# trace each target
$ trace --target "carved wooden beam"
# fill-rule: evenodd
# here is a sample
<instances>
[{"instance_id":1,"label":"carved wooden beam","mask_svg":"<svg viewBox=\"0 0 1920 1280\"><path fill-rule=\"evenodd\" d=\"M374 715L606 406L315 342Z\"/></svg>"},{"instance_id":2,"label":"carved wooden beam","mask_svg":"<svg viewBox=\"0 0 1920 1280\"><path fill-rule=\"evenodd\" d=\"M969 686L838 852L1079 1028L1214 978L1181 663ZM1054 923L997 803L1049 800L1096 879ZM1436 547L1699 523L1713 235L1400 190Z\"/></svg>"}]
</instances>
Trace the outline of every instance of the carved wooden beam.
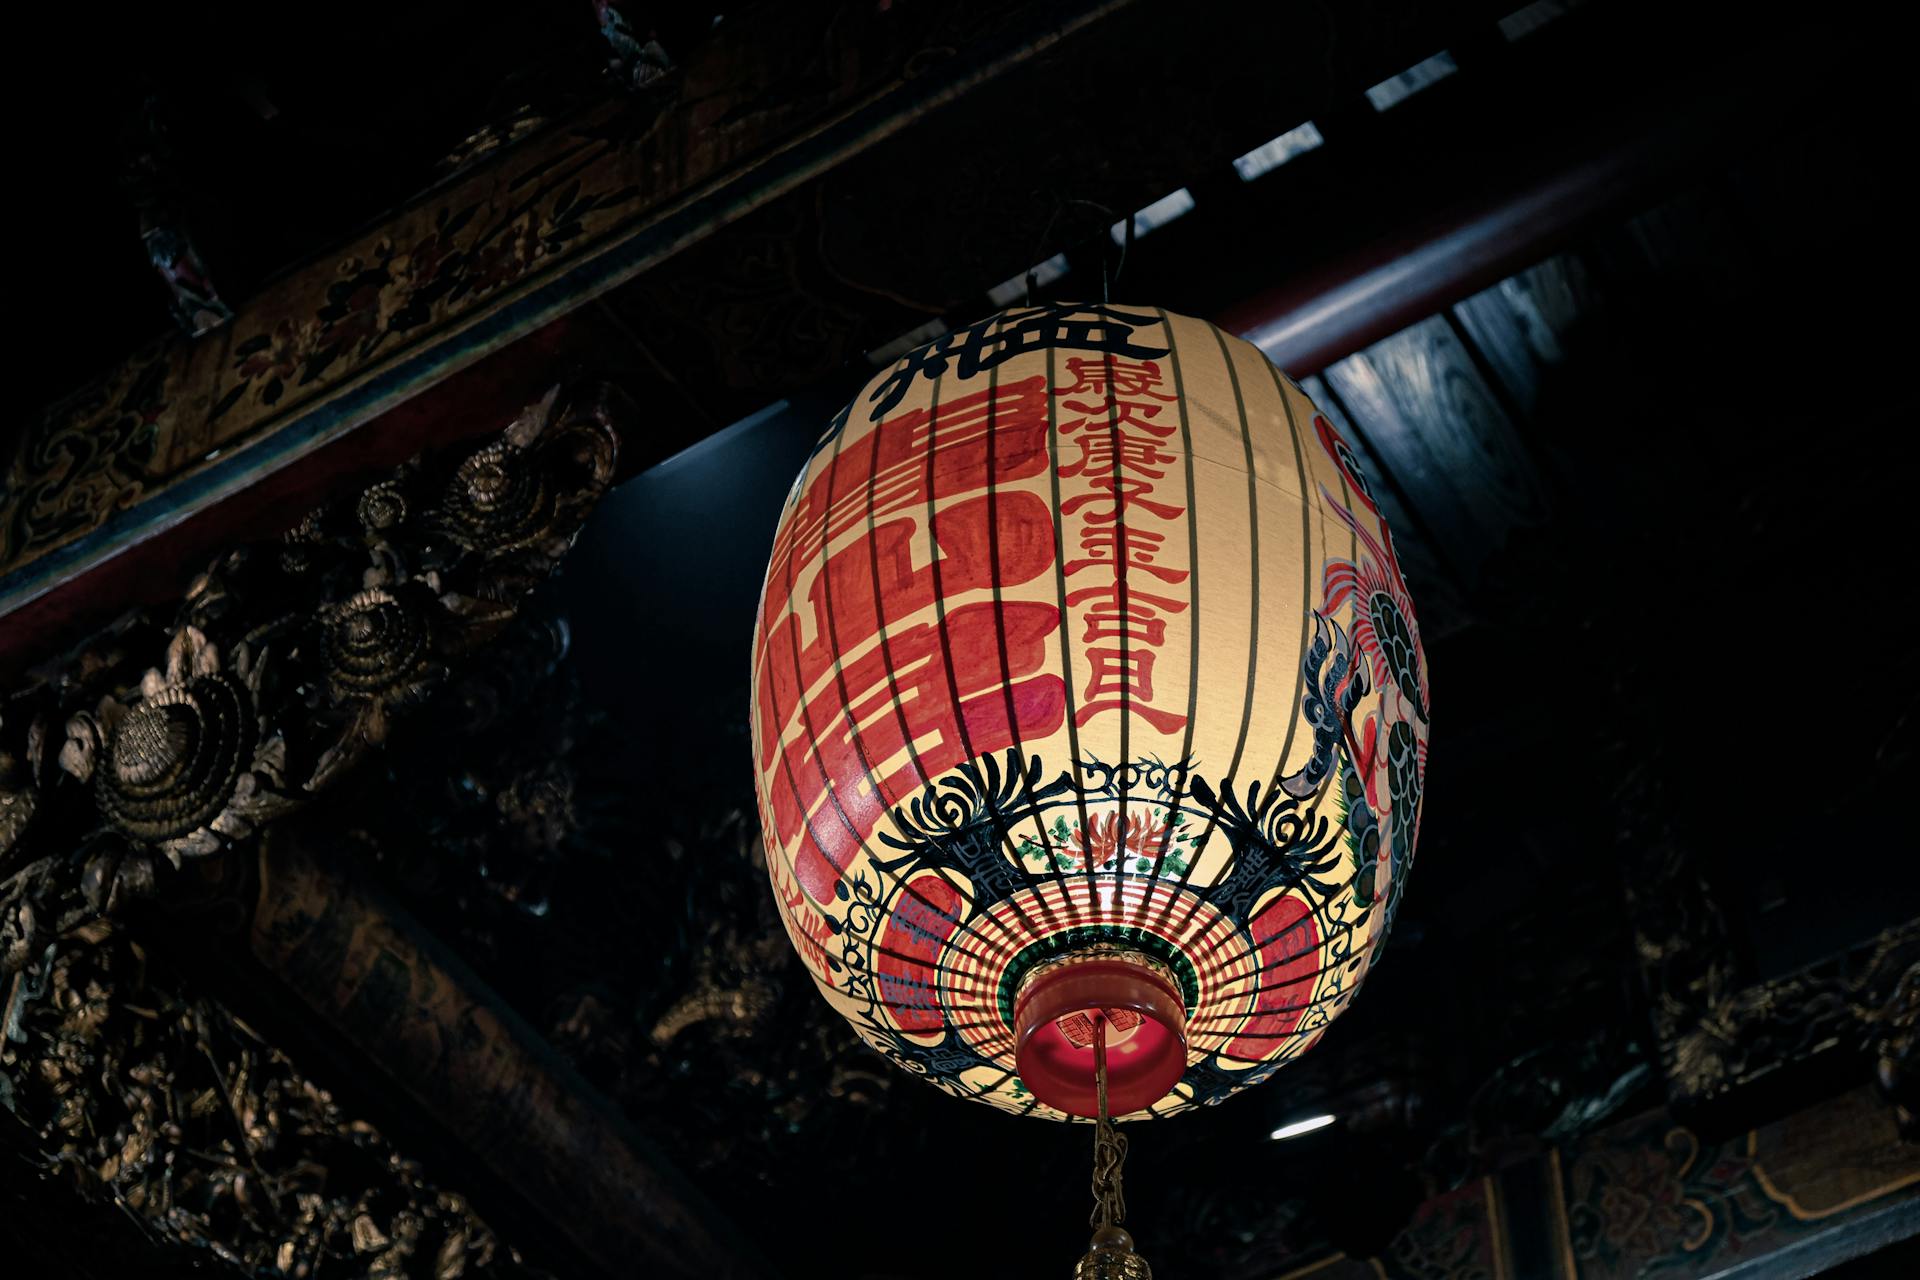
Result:
<instances>
[{"instance_id":1,"label":"carved wooden beam","mask_svg":"<svg viewBox=\"0 0 1920 1280\"><path fill-rule=\"evenodd\" d=\"M1916 961L1902 976L1892 996L1879 1012L1878 1021L1876 1076L1877 1082L1895 1107L1902 1135L1910 1141L1920 1141L1920 1071L1915 1071L1920 1065L1920 961Z\"/></svg>"},{"instance_id":2,"label":"carved wooden beam","mask_svg":"<svg viewBox=\"0 0 1920 1280\"><path fill-rule=\"evenodd\" d=\"M895 338L933 313L981 301L987 289L1032 264L1056 200L1067 195L1134 209L1289 127L1471 31L1491 31L1500 0L1354 0L1333 10L1308 0L1248 8L1095 0L884 6L847 2L754 8L645 90L552 123L472 165L339 252L292 273L202 342L167 341L139 354L23 431L0 504L0 668L103 599L119 599L159 571L272 520L250 495L331 475L388 444L414 404L443 391L431 431L452 432L529 363L545 371L556 350L645 372L657 412L644 442L657 458ZM209 513L232 509L234 521L210 535ZM656 290L631 291L673 265Z\"/></svg>"},{"instance_id":3,"label":"carved wooden beam","mask_svg":"<svg viewBox=\"0 0 1920 1280\"><path fill-rule=\"evenodd\" d=\"M338 252L296 271L203 341L174 337L152 344L30 426L11 461L0 518L0 612L10 612L59 581L235 492L363 424L900 129L921 114L964 95L1123 6L1124 0L1062 0L1058 3L946 6L800 5L767 8L708 42L692 60L639 97L621 95L541 130L432 191Z\"/></svg>"},{"instance_id":4,"label":"carved wooden beam","mask_svg":"<svg viewBox=\"0 0 1920 1280\"><path fill-rule=\"evenodd\" d=\"M291 826L263 841L260 897L251 928L252 949L290 993L364 1052L379 1072L459 1138L466 1148L612 1275L626 1274L643 1258L652 1274L692 1277L747 1277L767 1274L721 1226L715 1213L634 1133L615 1107L572 1072L540 1037L387 896L352 870L351 859L312 834Z\"/></svg>"},{"instance_id":5,"label":"carved wooden beam","mask_svg":"<svg viewBox=\"0 0 1920 1280\"><path fill-rule=\"evenodd\" d=\"M1920 1234L1920 1146L1901 1142L1892 1113L1864 1086L1781 1119L1719 1138L1699 1131L1665 1110L1640 1114L1559 1149L1430 1197L1377 1257L1297 1257L1291 1265L1270 1255L1231 1273L1238 1280L1375 1280L1379 1277L1437 1280L1627 1280L1652 1275L1694 1280L1716 1277L1780 1280L1810 1275L1893 1244ZM1890 1258L1885 1274L1907 1274Z\"/></svg>"},{"instance_id":6,"label":"carved wooden beam","mask_svg":"<svg viewBox=\"0 0 1920 1280\"><path fill-rule=\"evenodd\" d=\"M464 1165L431 1181L288 1054L178 972L193 959L185 935L232 928L254 915L254 951L461 1142L608 1273L751 1275L757 1268L672 1172L489 991L404 913L351 875L343 848L307 857L272 833L298 813L314 813L405 720L430 712L445 733L486 720L503 638L521 634L528 594L549 576L612 479L630 407L608 387L552 390L496 437L452 455L415 460L304 516L281 540L221 556L168 616L140 610L40 669L7 699L0 727L0 1105L29 1125L43 1166L91 1195L110 1197L153 1233L254 1269L312 1270L344 1252L396 1272L430 1247L438 1274L523 1275L518 1259L445 1179L469 1180ZM385 1174L341 1173L370 1157Z\"/></svg>"},{"instance_id":7,"label":"carved wooden beam","mask_svg":"<svg viewBox=\"0 0 1920 1280\"><path fill-rule=\"evenodd\" d=\"M99 921L53 940L13 982L0 1049L0 1109L7 1111L0 1159L13 1163L12 1141L19 1138L42 1185L113 1210L126 1240L66 1240L58 1274L77 1272L108 1249L133 1266L116 1274L204 1274L209 1256L240 1274L427 1274L447 1280L528 1280L545 1274L528 1265L460 1191L447 1185L448 1167L433 1175L311 1073L220 1002L195 994L164 956L112 921ZM13 1272L14 1221L8 1219L0 1254ZM88 1216L77 1208L59 1215L68 1227Z\"/></svg>"},{"instance_id":8,"label":"carved wooden beam","mask_svg":"<svg viewBox=\"0 0 1920 1280\"><path fill-rule=\"evenodd\" d=\"M1636 830L1630 821L1622 842L1626 893L1634 930L1634 943L1670 1100L1683 1112L1722 1103L1772 1077L1790 1075L1821 1059L1857 1059L1863 1076L1871 1053L1878 1052L1892 1063L1911 1050L1900 1037L1903 1024L1909 1038L1920 959L1920 918L1896 925L1794 973L1757 982L1744 969L1718 895L1695 852L1662 826ZM1649 767L1635 773L1617 799L1629 816L1660 813L1659 782Z\"/></svg>"}]
</instances>

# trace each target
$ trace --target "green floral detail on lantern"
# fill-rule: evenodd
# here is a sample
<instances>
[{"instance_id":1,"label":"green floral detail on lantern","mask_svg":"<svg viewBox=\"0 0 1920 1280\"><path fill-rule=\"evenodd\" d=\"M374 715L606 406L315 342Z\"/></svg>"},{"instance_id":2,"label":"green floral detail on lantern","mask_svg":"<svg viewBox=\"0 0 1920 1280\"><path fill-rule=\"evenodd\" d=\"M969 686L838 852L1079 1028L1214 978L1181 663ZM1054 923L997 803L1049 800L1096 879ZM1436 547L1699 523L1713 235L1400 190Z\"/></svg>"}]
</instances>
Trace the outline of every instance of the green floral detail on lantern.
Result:
<instances>
[{"instance_id":1,"label":"green floral detail on lantern","mask_svg":"<svg viewBox=\"0 0 1920 1280\"><path fill-rule=\"evenodd\" d=\"M1123 825L1118 810L1089 814L1083 826L1070 826L1065 816L1056 814L1045 845L1028 836L1021 836L1015 850L1023 866L1043 872L1077 872L1089 870L1140 875L1184 875L1191 862L1193 837L1186 814L1176 811L1169 820L1165 809L1154 807L1129 812Z\"/></svg>"}]
</instances>

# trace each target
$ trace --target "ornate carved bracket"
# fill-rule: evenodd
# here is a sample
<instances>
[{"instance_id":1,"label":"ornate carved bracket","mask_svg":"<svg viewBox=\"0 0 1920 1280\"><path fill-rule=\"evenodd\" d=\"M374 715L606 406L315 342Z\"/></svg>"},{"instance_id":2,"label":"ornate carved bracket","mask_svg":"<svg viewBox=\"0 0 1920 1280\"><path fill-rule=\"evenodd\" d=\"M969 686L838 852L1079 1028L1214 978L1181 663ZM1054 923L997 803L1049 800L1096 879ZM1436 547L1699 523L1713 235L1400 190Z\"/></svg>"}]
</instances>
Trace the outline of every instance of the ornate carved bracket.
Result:
<instances>
[{"instance_id":1,"label":"ornate carved bracket","mask_svg":"<svg viewBox=\"0 0 1920 1280\"><path fill-rule=\"evenodd\" d=\"M236 904L260 828L314 802L387 738L391 723L422 703L515 621L528 593L549 575L612 478L625 403L603 386L548 394L492 441L458 459L413 463L302 519L279 544L234 551L197 578L171 618L136 612L43 668L0 706L0 1102L38 1132L45 1160L84 1191L109 1194L158 1237L206 1248L229 1262L296 1275L331 1256L355 1255L376 1274L402 1274L426 1250L440 1275L518 1273L518 1264L457 1196L437 1188L228 1010L163 978L129 923L133 905ZM367 1176L339 1178L344 1162Z\"/></svg>"},{"instance_id":2,"label":"ornate carved bracket","mask_svg":"<svg viewBox=\"0 0 1920 1280\"><path fill-rule=\"evenodd\" d=\"M1901 1133L1908 1141L1920 1140L1920 1076L1916 1076L1916 1059L1920 1059L1920 960L1905 969L1889 1001L1880 1009L1877 1042L1877 1081L1894 1106Z\"/></svg>"},{"instance_id":3,"label":"ornate carved bracket","mask_svg":"<svg viewBox=\"0 0 1920 1280\"><path fill-rule=\"evenodd\" d=\"M249 1274L357 1274L372 1277L528 1277L545 1274L528 1268L456 1191L434 1183L420 1167L222 1004L186 993L127 931L101 920L49 945L8 1004L5 1040L0 1040L0 1101L36 1131L48 1172L86 1198L112 1197L156 1244L203 1250Z\"/></svg>"},{"instance_id":4,"label":"ornate carved bracket","mask_svg":"<svg viewBox=\"0 0 1920 1280\"><path fill-rule=\"evenodd\" d=\"M1634 940L1671 1100L1678 1106L1712 1103L1755 1081L1833 1050L1863 1051L1878 1038L1884 1057L1901 1058L1895 1010L1916 1000L1896 995L1920 964L1920 920L1908 921L1794 974L1754 984L1744 980L1729 925L1698 859L1667 830L1628 833L1627 898L1634 925ZM1658 784L1643 770L1631 779L1619 798L1626 812L1660 812L1647 795Z\"/></svg>"}]
</instances>

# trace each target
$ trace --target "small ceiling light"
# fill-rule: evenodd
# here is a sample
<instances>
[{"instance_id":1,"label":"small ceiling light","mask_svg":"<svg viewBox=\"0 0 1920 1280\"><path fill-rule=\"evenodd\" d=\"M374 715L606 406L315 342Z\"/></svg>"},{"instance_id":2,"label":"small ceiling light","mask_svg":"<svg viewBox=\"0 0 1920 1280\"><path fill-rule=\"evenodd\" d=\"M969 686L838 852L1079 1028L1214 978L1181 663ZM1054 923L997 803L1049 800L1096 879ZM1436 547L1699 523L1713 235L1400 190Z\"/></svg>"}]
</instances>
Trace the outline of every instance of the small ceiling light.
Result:
<instances>
[{"instance_id":1,"label":"small ceiling light","mask_svg":"<svg viewBox=\"0 0 1920 1280\"><path fill-rule=\"evenodd\" d=\"M1324 139L1313 122L1309 121L1272 139L1242 156L1236 158L1232 163L1242 181L1250 181L1278 167L1294 157L1324 145Z\"/></svg>"},{"instance_id":2,"label":"small ceiling light","mask_svg":"<svg viewBox=\"0 0 1920 1280\"><path fill-rule=\"evenodd\" d=\"M1270 1134L1270 1138L1277 1141L1291 1138L1329 1126L1335 1122L1336 1117L1331 1114L1322 1114L1286 1124L1276 1129Z\"/></svg>"},{"instance_id":3,"label":"small ceiling light","mask_svg":"<svg viewBox=\"0 0 1920 1280\"><path fill-rule=\"evenodd\" d=\"M1368 89L1365 94L1377 112L1384 112L1412 95L1457 72L1459 68L1450 51L1442 51Z\"/></svg>"},{"instance_id":4,"label":"small ceiling light","mask_svg":"<svg viewBox=\"0 0 1920 1280\"><path fill-rule=\"evenodd\" d=\"M1581 0L1538 0L1498 20L1498 26L1508 42L1516 41L1551 22L1577 7Z\"/></svg>"},{"instance_id":5,"label":"small ceiling light","mask_svg":"<svg viewBox=\"0 0 1920 1280\"><path fill-rule=\"evenodd\" d=\"M997 308L1006 308L1031 297L1032 290L1044 287L1065 275L1070 265L1065 253L1057 253L1051 257L988 291L988 299Z\"/></svg>"},{"instance_id":6,"label":"small ceiling light","mask_svg":"<svg viewBox=\"0 0 1920 1280\"><path fill-rule=\"evenodd\" d=\"M1131 217L1135 238L1142 237L1191 211L1195 206L1195 199L1187 188L1182 187L1136 211ZM1109 231L1115 244L1126 244L1128 219L1113 224Z\"/></svg>"}]
</instances>

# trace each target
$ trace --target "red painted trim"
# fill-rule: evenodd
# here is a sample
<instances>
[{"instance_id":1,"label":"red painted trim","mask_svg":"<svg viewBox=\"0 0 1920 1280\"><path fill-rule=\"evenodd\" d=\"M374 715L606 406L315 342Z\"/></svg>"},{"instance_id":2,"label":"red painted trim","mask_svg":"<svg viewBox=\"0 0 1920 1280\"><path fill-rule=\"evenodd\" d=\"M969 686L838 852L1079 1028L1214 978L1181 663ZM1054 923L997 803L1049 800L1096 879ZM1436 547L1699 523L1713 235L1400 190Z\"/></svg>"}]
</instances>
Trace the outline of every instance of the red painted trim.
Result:
<instances>
[{"instance_id":1,"label":"red painted trim","mask_svg":"<svg viewBox=\"0 0 1920 1280\"><path fill-rule=\"evenodd\" d=\"M1098 1114L1093 1047L1075 1044L1062 1033L1058 1020L1076 1014L1131 1009L1144 1017L1131 1039L1108 1049L1109 1111L1115 1117L1141 1110L1166 1097L1186 1069L1185 1009L1178 992L1160 975L1142 965L1115 957L1099 956L1040 974L1016 1001L1016 1064L1022 1082L1041 1102L1073 1115L1092 1118Z\"/></svg>"},{"instance_id":2,"label":"red painted trim","mask_svg":"<svg viewBox=\"0 0 1920 1280\"><path fill-rule=\"evenodd\" d=\"M577 360L587 327L576 310L295 461L265 475L227 499L152 532L91 569L59 583L6 616L0 628L0 679L9 680L133 607L176 601L192 578L226 548L277 536L307 511L344 491L355 476L369 476L394 466L425 449L502 430L520 409L540 398Z\"/></svg>"}]
</instances>

